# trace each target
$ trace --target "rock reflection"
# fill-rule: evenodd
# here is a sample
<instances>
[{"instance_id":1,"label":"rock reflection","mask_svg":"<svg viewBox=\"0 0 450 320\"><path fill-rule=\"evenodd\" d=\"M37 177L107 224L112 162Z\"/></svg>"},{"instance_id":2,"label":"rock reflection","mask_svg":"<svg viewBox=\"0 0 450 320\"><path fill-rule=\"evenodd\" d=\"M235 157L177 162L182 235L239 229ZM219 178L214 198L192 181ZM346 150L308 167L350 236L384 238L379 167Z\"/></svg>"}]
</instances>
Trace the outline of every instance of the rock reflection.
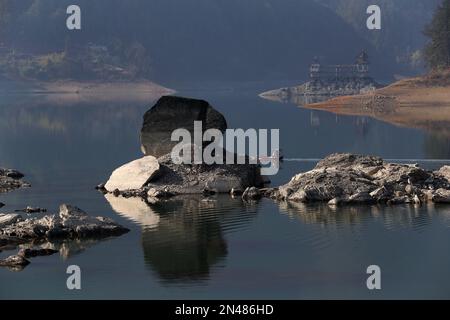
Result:
<instances>
[{"instance_id":1,"label":"rock reflection","mask_svg":"<svg viewBox=\"0 0 450 320\"><path fill-rule=\"evenodd\" d=\"M424 150L427 157L433 159L450 159L450 132L445 133L431 133L426 134L424 141ZM450 126L448 126L446 130L450 131Z\"/></svg>"},{"instance_id":2,"label":"rock reflection","mask_svg":"<svg viewBox=\"0 0 450 320\"><path fill-rule=\"evenodd\" d=\"M158 226L160 219L159 215L155 214L153 211L143 199L139 198L130 198L116 197L111 194L105 194L105 197L114 211L120 215L134 222L146 227Z\"/></svg>"},{"instance_id":3,"label":"rock reflection","mask_svg":"<svg viewBox=\"0 0 450 320\"><path fill-rule=\"evenodd\" d=\"M20 249L31 249L35 250L46 249L56 250L63 260L67 260L72 257L82 253L92 247L100 243L113 239L114 237L106 237L104 238L96 238L74 239L60 240L56 239L39 241L39 240L23 243L19 245L15 244L0 246L0 254L5 258ZM10 271L17 272L23 271L27 266L16 265L18 266L6 266Z\"/></svg>"},{"instance_id":4,"label":"rock reflection","mask_svg":"<svg viewBox=\"0 0 450 320\"><path fill-rule=\"evenodd\" d=\"M40 248L45 249L51 249L59 251L59 255L65 260L69 259L71 257L75 256L96 245L102 242L108 241L114 237L109 238L99 239L78 239L67 241L57 241L47 242L39 246Z\"/></svg>"},{"instance_id":5,"label":"rock reflection","mask_svg":"<svg viewBox=\"0 0 450 320\"><path fill-rule=\"evenodd\" d=\"M300 106L326 101L337 96L329 95L290 95L287 90L278 95L262 94L260 96L261 98L276 102L294 104Z\"/></svg>"},{"instance_id":6,"label":"rock reflection","mask_svg":"<svg viewBox=\"0 0 450 320\"><path fill-rule=\"evenodd\" d=\"M432 222L432 216L446 213L444 209L432 204L421 206L416 205L394 206L379 205L365 206L349 206L335 207L324 204L309 204L290 202L281 202L279 205L280 211L293 219L297 219L306 224L317 224L326 227L334 227L338 228L347 226L356 228L367 224L372 220L377 220L381 222L385 228L393 230L401 228L410 228L414 230L421 229L428 225Z\"/></svg>"},{"instance_id":7,"label":"rock reflection","mask_svg":"<svg viewBox=\"0 0 450 320\"><path fill-rule=\"evenodd\" d=\"M258 203L251 204L245 203L240 199L232 199L228 196L221 196L206 198L199 196L188 196L152 203L147 203L141 200L110 196L105 196L112 208L118 213L142 225L142 243L145 262L150 269L155 272L163 283L172 284L208 280L213 269L221 266L228 254L228 248L225 235L230 232L248 225L256 215Z\"/></svg>"}]
</instances>

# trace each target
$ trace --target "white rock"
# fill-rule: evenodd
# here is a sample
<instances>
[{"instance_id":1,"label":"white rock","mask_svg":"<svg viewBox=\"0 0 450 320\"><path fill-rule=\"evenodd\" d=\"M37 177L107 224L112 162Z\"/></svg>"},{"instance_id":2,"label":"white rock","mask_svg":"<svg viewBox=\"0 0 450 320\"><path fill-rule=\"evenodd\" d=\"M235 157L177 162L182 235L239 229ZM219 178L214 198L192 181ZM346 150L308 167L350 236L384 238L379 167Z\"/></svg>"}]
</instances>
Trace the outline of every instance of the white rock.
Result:
<instances>
[{"instance_id":1,"label":"white rock","mask_svg":"<svg viewBox=\"0 0 450 320\"><path fill-rule=\"evenodd\" d=\"M450 182L450 166L444 166L438 171L437 172L438 174L443 176L444 177Z\"/></svg>"},{"instance_id":2,"label":"white rock","mask_svg":"<svg viewBox=\"0 0 450 320\"><path fill-rule=\"evenodd\" d=\"M334 198L328 202L328 205L333 206L337 206L342 203L341 199L337 197L335 198Z\"/></svg>"},{"instance_id":3,"label":"white rock","mask_svg":"<svg viewBox=\"0 0 450 320\"><path fill-rule=\"evenodd\" d=\"M12 224L16 222L23 217L20 216L22 215L16 214L0 214L0 227L3 227Z\"/></svg>"},{"instance_id":4,"label":"white rock","mask_svg":"<svg viewBox=\"0 0 450 320\"><path fill-rule=\"evenodd\" d=\"M135 190L140 189L145 186L147 182L148 182L157 175L160 169L160 166L156 158L152 156L145 156L143 158L133 161L122 166L115 170L106 184L105 187L107 191L112 192L117 189L120 191Z\"/></svg>"},{"instance_id":5,"label":"white rock","mask_svg":"<svg viewBox=\"0 0 450 320\"><path fill-rule=\"evenodd\" d=\"M60 211L59 215L61 219L78 218L80 218L88 216L84 211L77 207L66 204L62 204L61 206L60 204Z\"/></svg>"},{"instance_id":6,"label":"white rock","mask_svg":"<svg viewBox=\"0 0 450 320\"><path fill-rule=\"evenodd\" d=\"M420 205L421 203L421 201L419 197L417 196L419 195L415 195L413 198L413 203L416 204Z\"/></svg>"},{"instance_id":7,"label":"white rock","mask_svg":"<svg viewBox=\"0 0 450 320\"><path fill-rule=\"evenodd\" d=\"M445 203L449 204L450 202L450 190L440 189L438 189L434 194L432 200L436 203Z\"/></svg>"},{"instance_id":8,"label":"white rock","mask_svg":"<svg viewBox=\"0 0 450 320\"><path fill-rule=\"evenodd\" d=\"M370 196L374 198L379 198L385 195L387 192L386 188L384 186L379 188L378 188L370 193Z\"/></svg>"}]
</instances>

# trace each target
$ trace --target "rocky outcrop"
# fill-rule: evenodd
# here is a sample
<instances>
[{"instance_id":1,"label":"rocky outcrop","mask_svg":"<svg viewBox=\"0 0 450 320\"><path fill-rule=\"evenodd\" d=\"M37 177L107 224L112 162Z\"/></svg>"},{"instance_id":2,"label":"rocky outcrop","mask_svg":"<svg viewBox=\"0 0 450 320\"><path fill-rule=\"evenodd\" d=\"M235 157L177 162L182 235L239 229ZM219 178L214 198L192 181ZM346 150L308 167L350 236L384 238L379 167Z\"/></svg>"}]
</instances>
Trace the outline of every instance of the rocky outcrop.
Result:
<instances>
[{"instance_id":1,"label":"rocky outcrop","mask_svg":"<svg viewBox=\"0 0 450 320\"><path fill-rule=\"evenodd\" d=\"M203 131L214 128L224 132L227 128L227 124L223 115L216 110L207 102L203 100L192 99L173 96L163 96L150 110L145 113L143 126L141 132L141 139L142 149L145 154L154 156L157 158L169 153L178 142L171 141L172 132L177 129L183 128L190 131L193 137L194 127L194 121L202 121L202 127Z\"/></svg>"},{"instance_id":2,"label":"rocky outcrop","mask_svg":"<svg viewBox=\"0 0 450 320\"><path fill-rule=\"evenodd\" d=\"M16 170L0 168L0 193L8 192L20 188L29 186L29 184L21 180L24 176L23 174Z\"/></svg>"},{"instance_id":3,"label":"rocky outcrop","mask_svg":"<svg viewBox=\"0 0 450 320\"><path fill-rule=\"evenodd\" d=\"M293 103L300 105L319 102L330 99L330 97L353 95L368 93L374 91L381 86L371 78L349 78L351 79L333 80L312 80L298 86L281 88L261 93L260 96L267 99Z\"/></svg>"},{"instance_id":4,"label":"rocky outcrop","mask_svg":"<svg viewBox=\"0 0 450 320\"><path fill-rule=\"evenodd\" d=\"M251 164L248 158L244 159L245 164L241 165L223 164L196 164L180 163L171 156L173 147L180 143L171 141L172 132L177 129L187 129L194 137L194 121L202 121L202 130L215 129L223 132L228 128L224 116L217 111L207 101L171 96L165 96L160 99L153 108L146 112L141 133L142 149L147 156L124 165L114 171L106 184L97 186L98 189L116 196L149 198L154 200L186 194L219 193L228 193L232 190L244 190L248 187L257 186L262 186L263 180L260 174L260 165ZM184 150L191 150L191 160L197 151L207 146L208 142L199 147L186 141ZM219 153L223 156L222 163L226 163L228 158L234 158L237 164L238 155L230 155L227 151L216 149L216 161Z\"/></svg>"},{"instance_id":5,"label":"rocky outcrop","mask_svg":"<svg viewBox=\"0 0 450 320\"><path fill-rule=\"evenodd\" d=\"M119 225L110 219L102 217L96 217L88 216L85 212L78 208L70 205L62 204L58 215L49 215L39 218L37 217L24 219L21 215L15 214L0 215L0 221L2 221L0 232L0 239L11 243L15 242L19 243L33 240L37 240L89 238L98 238L112 236L118 236L130 231Z\"/></svg>"},{"instance_id":6,"label":"rocky outcrop","mask_svg":"<svg viewBox=\"0 0 450 320\"><path fill-rule=\"evenodd\" d=\"M130 231L110 219L102 217L96 217L88 216L85 212L78 208L70 205L62 204L58 215L46 215L42 217L24 218L18 214L0 214L0 249L4 247L13 248L19 245L29 244L60 243L63 241L85 239L101 239L121 235ZM12 256L4 260L0 260L0 266L23 266L26 262L26 258L45 255L55 254L54 249L48 248L24 248L27 250L21 250L16 256Z\"/></svg>"},{"instance_id":7,"label":"rocky outcrop","mask_svg":"<svg viewBox=\"0 0 450 320\"><path fill-rule=\"evenodd\" d=\"M151 172L144 173L145 178L151 173L152 177L144 185L136 184L134 185L140 188L120 189L113 189L110 185L111 178L106 185L106 190L116 196L121 195L128 197L134 196L139 197L155 199L167 198L179 195L191 194L214 193L230 193L231 189L238 190L244 190L248 187L256 186L259 187L263 185L263 180L260 174L260 166L255 164L214 164L210 165L204 164L175 164L172 159L171 155L168 154L158 159L159 169L155 173L152 166ZM128 176L124 174L123 178L126 182L138 175L131 172ZM144 179L139 179L141 183ZM226 158L226 154L224 154L224 159ZM132 168L131 164L128 168Z\"/></svg>"},{"instance_id":8,"label":"rocky outcrop","mask_svg":"<svg viewBox=\"0 0 450 320\"><path fill-rule=\"evenodd\" d=\"M331 205L380 203L395 204L413 203L418 204L430 201L442 203L450 201L450 183L442 174L425 170L415 165L387 163L378 157L347 154L333 154L320 161L313 170L294 176L289 183L265 193L265 195L275 199L302 202L327 202Z\"/></svg>"}]
</instances>

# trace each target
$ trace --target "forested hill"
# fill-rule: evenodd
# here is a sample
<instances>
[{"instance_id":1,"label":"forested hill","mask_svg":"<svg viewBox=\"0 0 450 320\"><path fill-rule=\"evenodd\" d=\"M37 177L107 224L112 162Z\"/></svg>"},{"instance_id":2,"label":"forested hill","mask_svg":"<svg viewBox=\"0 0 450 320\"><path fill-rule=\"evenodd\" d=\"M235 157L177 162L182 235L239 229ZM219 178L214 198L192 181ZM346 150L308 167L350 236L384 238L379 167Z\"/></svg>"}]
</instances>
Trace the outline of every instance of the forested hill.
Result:
<instances>
[{"instance_id":1,"label":"forested hill","mask_svg":"<svg viewBox=\"0 0 450 320\"><path fill-rule=\"evenodd\" d=\"M340 16L353 27L356 32L375 46L377 51L404 66L404 71L411 67L413 71L423 64L422 56L422 52L426 39L423 33L426 24L430 23L434 12L442 0L379 0L375 1L371 0L315 0L328 7ZM382 31L378 32L374 32L367 29L365 24L366 16L358 14L365 11L368 5L376 4L380 6L382 13Z\"/></svg>"},{"instance_id":2,"label":"forested hill","mask_svg":"<svg viewBox=\"0 0 450 320\"><path fill-rule=\"evenodd\" d=\"M44 55L46 59L40 59L25 67L20 72L29 77L92 77L112 76L145 77L158 81L219 80L299 79L307 76L308 65L315 55L328 62L352 62L357 53L363 49L367 50L374 66L375 76L385 78L395 73L407 70L404 65L398 65L395 54L373 41L355 27L355 22L342 14L342 7L332 6L324 0L93 0L76 0L77 4L82 8L82 31L68 31L65 26L67 6L75 2L71 0L0 0L3 42L5 46L27 54ZM73 63L87 63L75 59L73 51L94 61L102 60L108 70L98 67L94 73L88 74L93 64L83 67ZM365 27L365 10L348 11L362 18L363 23L361 27ZM67 65L67 52L71 53L71 65Z\"/></svg>"}]
</instances>

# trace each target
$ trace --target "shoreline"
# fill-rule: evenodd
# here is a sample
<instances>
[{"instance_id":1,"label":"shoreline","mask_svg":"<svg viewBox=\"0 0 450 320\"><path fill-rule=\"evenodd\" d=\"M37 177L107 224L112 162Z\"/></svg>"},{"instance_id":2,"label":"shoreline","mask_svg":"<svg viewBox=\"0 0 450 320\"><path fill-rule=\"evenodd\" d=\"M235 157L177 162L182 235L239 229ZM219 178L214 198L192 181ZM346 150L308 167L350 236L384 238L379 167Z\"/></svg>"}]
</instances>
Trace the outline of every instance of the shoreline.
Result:
<instances>
[{"instance_id":1,"label":"shoreline","mask_svg":"<svg viewBox=\"0 0 450 320\"><path fill-rule=\"evenodd\" d=\"M165 94L174 94L176 91L145 79L139 79L141 80L123 81L115 81L93 80L82 81L68 80L46 81L2 81L2 83L7 83L8 85L6 89L0 91L0 94L80 94L84 95L109 94L113 94L117 95L127 93L142 93Z\"/></svg>"},{"instance_id":2,"label":"shoreline","mask_svg":"<svg viewBox=\"0 0 450 320\"><path fill-rule=\"evenodd\" d=\"M62 81L38 82L26 82L8 83L6 90L0 90L0 96L18 96L31 98L39 97L39 100L60 104L88 102L103 103L120 102L139 101L143 103L156 100L162 96L173 95L177 91L162 86L147 80L137 80L128 82L122 81L84 81L61 80Z\"/></svg>"},{"instance_id":3,"label":"shoreline","mask_svg":"<svg viewBox=\"0 0 450 320\"><path fill-rule=\"evenodd\" d=\"M378 89L373 92L357 95L336 97L323 102L305 104L302 108L332 112L339 115L367 116L399 126L414 128L430 131L435 131L450 135L450 70L439 73L434 73L424 76L401 80L382 88Z\"/></svg>"}]
</instances>

